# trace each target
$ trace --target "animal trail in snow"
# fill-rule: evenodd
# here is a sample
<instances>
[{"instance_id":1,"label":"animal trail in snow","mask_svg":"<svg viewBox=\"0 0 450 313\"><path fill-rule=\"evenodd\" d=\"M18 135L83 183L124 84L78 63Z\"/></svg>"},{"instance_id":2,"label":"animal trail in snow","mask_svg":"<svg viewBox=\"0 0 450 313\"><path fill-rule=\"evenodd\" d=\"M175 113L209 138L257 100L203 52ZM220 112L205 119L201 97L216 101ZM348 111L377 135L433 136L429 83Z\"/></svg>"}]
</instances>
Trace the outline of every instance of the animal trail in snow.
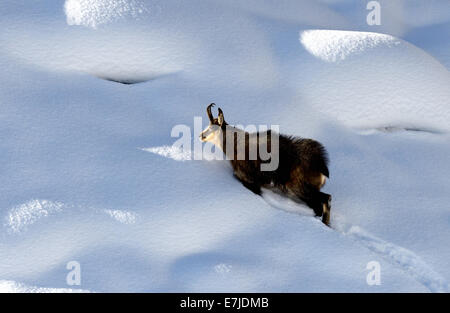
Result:
<instances>
[{"instance_id":1,"label":"animal trail in snow","mask_svg":"<svg viewBox=\"0 0 450 313\"><path fill-rule=\"evenodd\" d=\"M332 214L331 228L347 237L348 237L377 254L391 264L399 268L410 275L416 280L422 284L432 292L449 292L449 285L444 278L436 272L417 255L413 252L407 249L384 240L373 235L358 226L352 225L344 221L343 217L338 215ZM289 199L273 192L269 190L263 192L263 199L271 206L287 212L294 213L304 216L313 216L312 212L305 206L300 205Z\"/></svg>"}]
</instances>

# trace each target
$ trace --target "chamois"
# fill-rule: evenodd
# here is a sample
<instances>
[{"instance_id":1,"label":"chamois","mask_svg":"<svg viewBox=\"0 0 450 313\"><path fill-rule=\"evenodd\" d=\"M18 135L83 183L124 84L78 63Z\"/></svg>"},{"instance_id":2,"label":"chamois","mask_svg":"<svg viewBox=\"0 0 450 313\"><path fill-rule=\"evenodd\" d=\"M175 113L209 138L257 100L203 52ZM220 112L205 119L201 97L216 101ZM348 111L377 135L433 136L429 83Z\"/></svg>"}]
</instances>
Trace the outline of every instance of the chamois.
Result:
<instances>
[{"instance_id":1,"label":"chamois","mask_svg":"<svg viewBox=\"0 0 450 313\"><path fill-rule=\"evenodd\" d=\"M314 140L278 134L270 130L257 133L250 133L232 126L225 122L222 110L218 109L218 117L214 118L210 109L216 104L212 103L206 109L210 124L200 135L200 139L205 142L210 142L221 149L231 162L234 176L247 188L256 194L261 195L261 186L283 194L296 201L305 203L314 210L316 216L321 216L324 224L329 225L331 204L331 195L324 193L320 191L329 175L327 153L322 144ZM266 147L271 160L277 159L276 169L268 170L262 170L262 166L268 162L261 158L262 147ZM278 141L277 151L271 151L274 140ZM252 149L260 153L252 155Z\"/></svg>"}]
</instances>

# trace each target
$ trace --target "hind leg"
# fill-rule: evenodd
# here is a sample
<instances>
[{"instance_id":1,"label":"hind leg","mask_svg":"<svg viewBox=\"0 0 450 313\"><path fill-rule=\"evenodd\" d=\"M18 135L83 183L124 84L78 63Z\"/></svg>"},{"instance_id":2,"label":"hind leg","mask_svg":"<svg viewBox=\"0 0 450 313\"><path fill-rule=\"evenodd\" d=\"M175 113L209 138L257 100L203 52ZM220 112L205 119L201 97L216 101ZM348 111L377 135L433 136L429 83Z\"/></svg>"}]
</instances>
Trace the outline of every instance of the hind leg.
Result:
<instances>
[{"instance_id":1,"label":"hind leg","mask_svg":"<svg viewBox=\"0 0 450 313\"><path fill-rule=\"evenodd\" d=\"M322 208L323 212L322 218L322 222L328 226L329 226L330 219L331 201L331 195L321 192L320 192Z\"/></svg>"},{"instance_id":2,"label":"hind leg","mask_svg":"<svg viewBox=\"0 0 450 313\"><path fill-rule=\"evenodd\" d=\"M287 187L288 194L294 195L299 199L305 203L311 208L313 209L316 216L321 216L323 224L329 225L330 216L331 200L331 195L321 192L317 187L307 183L297 183L295 184L288 184Z\"/></svg>"},{"instance_id":3,"label":"hind leg","mask_svg":"<svg viewBox=\"0 0 450 313\"><path fill-rule=\"evenodd\" d=\"M302 199L314 212L316 216L323 216L324 212L322 203L318 197L307 197L309 198L304 198Z\"/></svg>"},{"instance_id":4,"label":"hind leg","mask_svg":"<svg viewBox=\"0 0 450 313\"><path fill-rule=\"evenodd\" d=\"M316 216L322 216L323 214L322 198L318 190L314 186L304 183L296 183L294 184L288 184L286 190L287 194L294 200L299 200L304 203L305 203L312 209L313 209Z\"/></svg>"},{"instance_id":5,"label":"hind leg","mask_svg":"<svg viewBox=\"0 0 450 313\"><path fill-rule=\"evenodd\" d=\"M331 195L322 192L315 190L317 191L311 191L304 200L308 206L312 208L317 216L322 216L322 222L329 227L330 219L331 199Z\"/></svg>"},{"instance_id":6,"label":"hind leg","mask_svg":"<svg viewBox=\"0 0 450 313\"><path fill-rule=\"evenodd\" d=\"M257 195L261 195L261 189L260 185L252 183L250 183L245 181L241 181L242 185L244 186Z\"/></svg>"}]
</instances>

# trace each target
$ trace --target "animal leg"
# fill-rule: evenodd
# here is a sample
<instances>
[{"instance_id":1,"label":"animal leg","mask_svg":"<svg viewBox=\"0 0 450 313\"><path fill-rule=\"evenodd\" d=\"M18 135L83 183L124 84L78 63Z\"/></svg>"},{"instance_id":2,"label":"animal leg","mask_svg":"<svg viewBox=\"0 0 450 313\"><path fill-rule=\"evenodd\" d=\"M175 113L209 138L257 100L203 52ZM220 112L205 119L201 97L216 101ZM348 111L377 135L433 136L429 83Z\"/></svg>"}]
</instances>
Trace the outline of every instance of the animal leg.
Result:
<instances>
[{"instance_id":1,"label":"animal leg","mask_svg":"<svg viewBox=\"0 0 450 313\"><path fill-rule=\"evenodd\" d=\"M321 192L320 192L323 211L322 220L322 222L328 226L329 226L330 219L331 201L331 195Z\"/></svg>"},{"instance_id":2,"label":"animal leg","mask_svg":"<svg viewBox=\"0 0 450 313\"><path fill-rule=\"evenodd\" d=\"M307 198L305 201L307 205L313 209L316 215L322 217L322 221L325 225L329 226L330 221L331 199L331 195L312 189L308 190Z\"/></svg>"},{"instance_id":3,"label":"animal leg","mask_svg":"<svg viewBox=\"0 0 450 313\"><path fill-rule=\"evenodd\" d=\"M331 201L331 195L321 192L317 188L317 187L307 183L299 183L295 184L289 185L287 187L288 194L293 194L299 199L308 205L314 212L316 216L322 217L322 222L328 226L329 226L330 217Z\"/></svg>"},{"instance_id":4,"label":"animal leg","mask_svg":"<svg viewBox=\"0 0 450 313\"><path fill-rule=\"evenodd\" d=\"M241 182L243 185L244 186L254 193L258 195L261 195L261 190L260 185L254 183L250 183L245 181L241 181Z\"/></svg>"},{"instance_id":5,"label":"animal leg","mask_svg":"<svg viewBox=\"0 0 450 313\"><path fill-rule=\"evenodd\" d=\"M310 198L302 199L310 208L312 208L316 216L323 216L324 211L322 203L315 197Z\"/></svg>"},{"instance_id":6,"label":"animal leg","mask_svg":"<svg viewBox=\"0 0 450 313\"><path fill-rule=\"evenodd\" d=\"M316 216L323 216L323 211L322 198L321 194L317 189L317 188L309 184L305 183L295 184L293 189L291 186L291 189L296 196L308 205L312 209L313 209Z\"/></svg>"}]
</instances>

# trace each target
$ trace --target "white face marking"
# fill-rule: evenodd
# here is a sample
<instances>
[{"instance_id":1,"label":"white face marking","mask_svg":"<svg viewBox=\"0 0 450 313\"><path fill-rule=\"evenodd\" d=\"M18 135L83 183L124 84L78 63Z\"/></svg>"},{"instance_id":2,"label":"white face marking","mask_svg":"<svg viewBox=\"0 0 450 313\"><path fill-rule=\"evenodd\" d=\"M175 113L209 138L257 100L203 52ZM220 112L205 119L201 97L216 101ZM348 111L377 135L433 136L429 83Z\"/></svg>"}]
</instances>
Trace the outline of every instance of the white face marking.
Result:
<instances>
[{"instance_id":1,"label":"white face marking","mask_svg":"<svg viewBox=\"0 0 450 313\"><path fill-rule=\"evenodd\" d=\"M221 147L222 129L217 125L210 125L201 133L200 138L203 142L210 142L217 146Z\"/></svg>"}]
</instances>

